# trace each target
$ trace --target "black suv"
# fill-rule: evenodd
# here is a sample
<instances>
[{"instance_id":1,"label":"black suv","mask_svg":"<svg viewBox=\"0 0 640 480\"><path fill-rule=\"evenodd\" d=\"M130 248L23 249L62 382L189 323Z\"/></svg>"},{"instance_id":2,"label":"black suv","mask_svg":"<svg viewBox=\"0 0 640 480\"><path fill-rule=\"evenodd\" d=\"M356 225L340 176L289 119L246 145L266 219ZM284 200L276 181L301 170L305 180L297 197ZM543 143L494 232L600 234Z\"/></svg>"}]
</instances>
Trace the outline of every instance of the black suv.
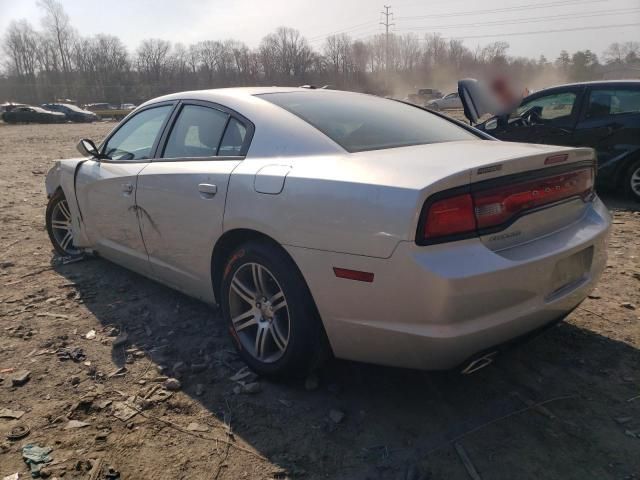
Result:
<instances>
[{"instance_id":1,"label":"black suv","mask_svg":"<svg viewBox=\"0 0 640 480\"><path fill-rule=\"evenodd\" d=\"M563 85L542 90L525 97L515 111L509 114L497 115L475 126L500 140L570 146L585 146L594 148L597 152L598 162L598 184L622 190L640 202L640 80L578 83ZM471 78L459 82L458 87L467 118L474 124L485 113L495 114L495 101L479 83Z\"/></svg>"}]
</instances>

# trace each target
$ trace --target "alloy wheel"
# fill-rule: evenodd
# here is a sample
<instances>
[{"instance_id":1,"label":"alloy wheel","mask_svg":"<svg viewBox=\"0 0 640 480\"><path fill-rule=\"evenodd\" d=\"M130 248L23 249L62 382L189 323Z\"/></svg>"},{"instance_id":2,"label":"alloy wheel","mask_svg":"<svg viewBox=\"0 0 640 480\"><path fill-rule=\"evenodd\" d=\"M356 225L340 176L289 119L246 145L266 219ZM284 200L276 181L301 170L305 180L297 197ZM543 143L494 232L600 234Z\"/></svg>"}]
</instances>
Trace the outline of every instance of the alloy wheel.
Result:
<instances>
[{"instance_id":1,"label":"alloy wheel","mask_svg":"<svg viewBox=\"0 0 640 480\"><path fill-rule=\"evenodd\" d=\"M66 200L63 198L53 206L51 217L51 227L54 239L59 246L66 254L71 256L79 254L79 250L73 246L73 233L70 209Z\"/></svg>"},{"instance_id":2,"label":"alloy wheel","mask_svg":"<svg viewBox=\"0 0 640 480\"><path fill-rule=\"evenodd\" d=\"M285 294L273 274L264 266L257 263L246 263L236 270L231 281L229 291L229 309L233 328L238 339L244 349L260 362L271 363L278 361L285 354L289 342L290 330L290 315Z\"/></svg>"},{"instance_id":3,"label":"alloy wheel","mask_svg":"<svg viewBox=\"0 0 640 480\"><path fill-rule=\"evenodd\" d=\"M631 174L630 179L630 186L633 193L638 197L640 197L640 166L634 170Z\"/></svg>"}]
</instances>

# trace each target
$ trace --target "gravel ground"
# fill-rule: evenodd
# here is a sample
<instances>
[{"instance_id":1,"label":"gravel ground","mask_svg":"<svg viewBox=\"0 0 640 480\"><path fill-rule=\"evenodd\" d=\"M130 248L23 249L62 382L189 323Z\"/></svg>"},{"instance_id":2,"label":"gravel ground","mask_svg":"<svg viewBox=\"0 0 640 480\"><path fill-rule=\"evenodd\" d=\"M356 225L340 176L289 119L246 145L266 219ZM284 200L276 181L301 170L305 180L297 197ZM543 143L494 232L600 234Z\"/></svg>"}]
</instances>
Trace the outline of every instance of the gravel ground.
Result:
<instances>
[{"instance_id":1,"label":"gravel ground","mask_svg":"<svg viewBox=\"0 0 640 480\"><path fill-rule=\"evenodd\" d=\"M45 194L44 177L53 160L76 155L74 145L81 137L102 138L114 123L10 126L0 123L0 220L3 227L0 234L0 417L22 414L19 419L0 418L0 478L20 471L20 478L30 478L20 452L27 443L51 447L52 462L42 472L50 477L105 479L469 479L473 468L482 479L640 479L640 210L616 197L604 197L614 215L609 265L597 290L567 320L543 335L499 357L494 365L468 377L450 373L426 373L335 361L305 383L275 384L240 373L240 382L258 382L246 392L231 378L244 367L233 351L216 310L99 258L63 265L53 254L44 227ZM6 436L19 424L31 428L28 437L10 442ZM181 385L176 392L166 389L165 377L177 377ZM24 383L18 378L23 370L31 372Z\"/></svg>"}]
</instances>

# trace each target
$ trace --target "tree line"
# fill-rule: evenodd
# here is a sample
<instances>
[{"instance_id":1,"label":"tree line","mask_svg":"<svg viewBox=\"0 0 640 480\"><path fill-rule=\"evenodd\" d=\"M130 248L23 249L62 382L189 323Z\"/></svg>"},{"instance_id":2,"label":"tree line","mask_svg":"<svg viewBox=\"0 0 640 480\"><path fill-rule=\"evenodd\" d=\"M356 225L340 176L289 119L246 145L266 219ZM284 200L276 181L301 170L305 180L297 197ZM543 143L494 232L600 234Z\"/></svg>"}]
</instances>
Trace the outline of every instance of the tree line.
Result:
<instances>
[{"instance_id":1,"label":"tree line","mask_svg":"<svg viewBox=\"0 0 640 480\"><path fill-rule=\"evenodd\" d=\"M557 59L515 57L508 55L509 43L499 41L469 49L461 40L444 38L436 33L421 37L414 33L390 34L388 41L383 33L365 40L353 39L345 33L328 36L318 50L297 30L284 26L264 37L255 49L238 40L207 40L188 45L155 38L143 40L135 51L130 51L117 36L103 34L83 38L76 31L58 0L39 0L42 15L41 28L37 29L27 20L12 20L1 42L0 101L9 100L37 103L59 99L72 99L80 102L137 103L162 94L183 90L253 85L330 85L339 88L391 95L402 95L421 87L453 89L458 78L483 75L499 71L530 87L538 88L565 81L580 81L602 78L604 72L618 68L640 69L640 42L613 43L602 55L602 61L589 49L571 54L563 50Z\"/></svg>"}]
</instances>

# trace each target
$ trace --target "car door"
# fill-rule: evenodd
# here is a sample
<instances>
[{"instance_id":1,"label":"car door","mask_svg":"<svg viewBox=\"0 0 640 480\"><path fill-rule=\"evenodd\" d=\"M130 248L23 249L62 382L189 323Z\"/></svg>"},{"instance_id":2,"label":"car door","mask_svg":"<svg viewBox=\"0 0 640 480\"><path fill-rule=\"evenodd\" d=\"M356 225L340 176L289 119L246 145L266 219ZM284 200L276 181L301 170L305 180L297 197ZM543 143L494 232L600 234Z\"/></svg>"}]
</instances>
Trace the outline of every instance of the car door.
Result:
<instances>
[{"instance_id":1,"label":"car door","mask_svg":"<svg viewBox=\"0 0 640 480\"><path fill-rule=\"evenodd\" d=\"M173 102L151 106L139 112L117 128L107 139L101 148L101 152L106 158L100 159L90 158L80 166L76 179L76 193L87 236L94 249L101 255L115 262L144 274L149 274L150 269L140 230L135 200L137 175L148 165L157 147L160 136L174 106Z\"/></svg>"},{"instance_id":2,"label":"car door","mask_svg":"<svg viewBox=\"0 0 640 480\"><path fill-rule=\"evenodd\" d=\"M449 109L456 108L457 106L457 102L458 94L456 93L451 93L444 97L441 102L442 102L441 108L444 109Z\"/></svg>"},{"instance_id":3,"label":"car door","mask_svg":"<svg viewBox=\"0 0 640 480\"><path fill-rule=\"evenodd\" d=\"M586 100L575 133L578 144L594 148L597 152L599 172L605 179L615 180L618 171L618 167L622 167L628 159L635 156L640 150L640 86L624 85L593 85L588 88Z\"/></svg>"},{"instance_id":4,"label":"car door","mask_svg":"<svg viewBox=\"0 0 640 480\"><path fill-rule=\"evenodd\" d=\"M137 203L142 234L148 253L153 276L163 282L188 294L207 301L213 301L213 290L211 280L211 262L213 247L222 232L226 193L231 173L244 158L253 129L250 122L224 107L206 102L188 101L181 104L174 115L171 128L167 130L162 141L163 146L154 161L138 174Z\"/></svg>"},{"instance_id":5,"label":"car door","mask_svg":"<svg viewBox=\"0 0 640 480\"><path fill-rule=\"evenodd\" d=\"M531 117L529 123L524 125L517 122L508 124L505 129L495 136L503 140L534 143L570 146L574 145L573 134L577 120L582 91L581 87L568 87L560 89L555 89L551 92L547 92L526 98L517 110L515 115L522 115L535 109L537 116Z\"/></svg>"}]
</instances>

